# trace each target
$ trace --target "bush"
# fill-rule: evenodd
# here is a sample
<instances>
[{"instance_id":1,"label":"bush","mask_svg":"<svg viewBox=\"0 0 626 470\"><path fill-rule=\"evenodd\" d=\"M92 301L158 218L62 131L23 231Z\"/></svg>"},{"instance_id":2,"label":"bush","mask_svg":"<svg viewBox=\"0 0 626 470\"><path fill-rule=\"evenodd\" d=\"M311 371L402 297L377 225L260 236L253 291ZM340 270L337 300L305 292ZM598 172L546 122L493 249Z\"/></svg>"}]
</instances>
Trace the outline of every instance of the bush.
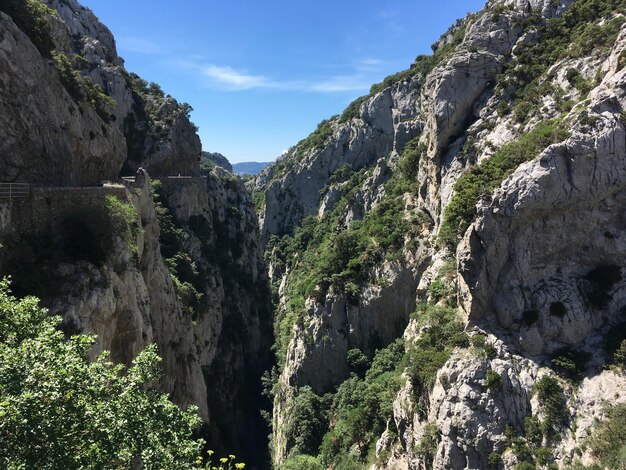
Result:
<instances>
[{"instance_id":1,"label":"bush","mask_svg":"<svg viewBox=\"0 0 626 470\"><path fill-rule=\"evenodd\" d=\"M622 322L609 330L605 339L604 349L608 358L608 362L618 366L622 366L622 354L619 352L626 338L626 322ZM626 314L626 309L623 309L622 314Z\"/></svg>"},{"instance_id":2,"label":"bush","mask_svg":"<svg viewBox=\"0 0 626 470\"><path fill-rule=\"evenodd\" d=\"M487 387L490 391L496 391L501 388L503 383L502 378L498 373L492 370L487 370L485 378L485 383Z\"/></svg>"},{"instance_id":3,"label":"bush","mask_svg":"<svg viewBox=\"0 0 626 470\"><path fill-rule=\"evenodd\" d=\"M306 386L299 389L290 410L286 427L285 434L287 437L286 447L291 453L298 454L317 455L321 443L328 426L328 421L326 415L326 405L320 396L315 394L310 387Z\"/></svg>"},{"instance_id":4,"label":"bush","mask_svg":"<svg viewBox=\"0 0 626 470\"><path fill-rule=\"evenodd\" d=\"M596 426L588 443L592 453L600 462L604 468L624 468L626 465L626 404L620 404L609 407L606 411L606 419L601 423Z\"/></svg>"},{"instance_id":5,"label":"bush","mask_svg":"<svg viewBox=\"0 0 626 470\"><path fill-rule=\"evenodd\" d=\"M426 396L434 384L437 372L451 356L455 347L467 345L467 338L463 331L463 326L454 309L421 304L414 315L419 320L419 324L423 327L420 335L409 348L405 357L406 368L414 387L421 411L425 413Z\"/></svg>"},{"instance_id":6,"label":"bush","mask_svg":"<svg viewBox=\"0 0 626 470\"><path fill-rule=\"evenodd\" d=\"M370 363L367 357L361 350L357 349L351 349L347 351L347 360L348 364L353 372L360 376L363 376L369 367Z\"/></svg>"},{"instance_id":7,"label":"bush","mask_svg":"<svg viewBox=\"0 0 626 470\"><path fill-rule=\"evenodd\" d=\"M324 468L321 464L317 458L307 455L295 455L289 457L285 462L277 467L277 470L324 470Z\"/></svg>"},{"instance_id":8,"label":"bush","mask_svg":"<svg viewBox=\"0 0 626 470\"><path fill-rule=\"evenodd\" d=\"M493 453L490 453L487 460L489 465L496 468L500 468L503 464L503 460L501 455L500 454L496 452L491 452Z\"/></svg>"},{"instance_id":9,"label":"bush","mask_svg":"<svg viewBox=\"0 0 626 470\"><path fill-rule=\"evenodd\" d=\"M492 343L487 342L487 337L482 334L476 334L470 338L470 342L472 346L476 351L477 353L481 355L487 359L494 359L497 355L497 350Z\"/></svg>"},{"instance_id":10,"label":"bush","mask_svg":"<svg viewBox=\"0 0 626 470\"><path fill-rule=\"evenodd\" d=\"M58 74L62 84L73 99L78 103L85 102L92 106L101 118L106 122L110 121L111 112L116 105L116 101L111 97L105 94L101 86L94 83L90 77L83 76L74 66L66 54L54 51L52 54Z\"/></svg>"},{"instance_id":11,"label":"bush","mask_svg":"<svg viewBox=\"0 0 626 470\"><path fill-rule=\"evenodd\" d=\"M425 144L420 144L420 135L407 143L402 153L398 166L398 168L403 178L409 182L413 182L417 179L419 168L419 164L421 156L426 150Z\"/></svg>"},{"instance_id":12,"label":"bush","mask_svg":"<svg viewBox=\"0 0 626 470\"><path fill-rule=\"evenodd\" d=\"M95 336L76 335L67 339L56 327L61 318L48 316L48 312L38 306L38 299L31 297L18 301L9 294L7 280L0 282L0 467L5 468L102 468L123 469L138 465L148 468L196 468L194 463L204 443L191 439L200 421L193 406L184 412L168 400L167 396L153 387L160 380L159 359L154 345L150 346L136 357L128 369L108 362L106 351L90 363L88 356L95 342Z\"/></svg>"},{"instance_id":13,"label":"bush","mask_svg":"<svg viewBox=\"0 0 626 470\"><path fill-rule=\"evenodd\" d=\"M107 195L103 201L99 201L95 204L78 206L65 217L63 225L63 249L69 262L84 260L98 266L102 266L114 250L115 237L120 237L131 251L137 252L136 239L139 232L138 217L136 210L132 204L125 203L111 195Z\"/></svg>"},{"instance_id":14,"label":"bush","mask_svg":"<svg viewBox=\"0 0 626 470\"><path fill-rule=\"evenodd\" d=\"M362 379L354 374L340 385L332 400L330 422L334 424L324 437L320 449L322 462L326 467L343 468L352 468L355 460L352 456L355 448L357 460L364 461L382 432L386 429L389 418L392 414L393 401L400 386L399 378L404 350L403 342L401 338L387 347L376 352L369 368ZM395 430L391 422L391 431Z\"/></svg>"},{"instance_id":15,"label":"bush","mask_svg":"<svg viewBox=\"0 0 626 470\"><path fill-rule=\"evenodd\" d=\"M536 393L544 415L544 419L541 424L541 430L545 437L549 438L555 435L567 422L568 416L566 405L566 400L558 380L545 374L534 386L534 392Z\"/></svg>"},{"instance_id":16,"label":"bush","mask_svg":"<svg viewBox=\"0 0 626 470\"><path fill-rule=\"evenodd\" d=\"M592 357L590 353L583 351L577 351L570 348L563 348L555 352L554 356L551 362L560 373L573 380L581 380L587 364Z\"/></svg>"},{"instance_id":17,"label":"bush","mask_svg":"<svg viewBox=\"0 0 626 470\"><path fill-rule=\"evenodd\" d=\"M613 363L622 369L622 371L626 371L626 340L623 340L619 347L615 352L613 356Z\"/></svg>"},{"instance_id":18,"label":"bush","mask_svg":"<svg viewBox=\"0 0 626 470\"><path fill-rule=\"evenodd\" d=\"M48 21L48 16L56 16L56 12L39 0L2 0L0 3L0 10L8 14L16 24L30 39L37 48L41 55L47 58L51 58L55 46L51 36L50 27Z\"/></svg>"}]
</instances>

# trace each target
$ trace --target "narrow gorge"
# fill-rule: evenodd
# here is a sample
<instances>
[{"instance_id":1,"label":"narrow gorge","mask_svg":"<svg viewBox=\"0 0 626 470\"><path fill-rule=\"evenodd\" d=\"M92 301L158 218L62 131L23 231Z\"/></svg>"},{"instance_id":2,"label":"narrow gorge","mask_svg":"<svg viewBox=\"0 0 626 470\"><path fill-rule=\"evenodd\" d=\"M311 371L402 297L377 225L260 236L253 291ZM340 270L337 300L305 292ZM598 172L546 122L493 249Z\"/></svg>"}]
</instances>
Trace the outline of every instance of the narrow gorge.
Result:
<instances>
[{"instance_id":1,"label":"narrow gorge","mask_svg":"<svg viewBox=\"0 0 626 470\"><path fill-rule=\"evenodd\" d=\"M432 46L432 55L419 55L408 69L386 78L336 116L330 117L255 177L239 178L222 154L203 152L189 107L124 68L111 31L75 0L2 0L0 8L0 183L16 192L0 200L0 275L10 277L14 296L36 295L51 314L60 316L63 334L96 333L91 359L108 350L112 362L128 365L149 345L156 344L164 374L157 387L183 409L195 404L202 422L196 433L221 455L236 454L250 468L305 469L626 469L626 2L622 0L489 0L482 10L460 19ZM136 460L116 468L144 468Z\"/></svg>"}]
</instances>

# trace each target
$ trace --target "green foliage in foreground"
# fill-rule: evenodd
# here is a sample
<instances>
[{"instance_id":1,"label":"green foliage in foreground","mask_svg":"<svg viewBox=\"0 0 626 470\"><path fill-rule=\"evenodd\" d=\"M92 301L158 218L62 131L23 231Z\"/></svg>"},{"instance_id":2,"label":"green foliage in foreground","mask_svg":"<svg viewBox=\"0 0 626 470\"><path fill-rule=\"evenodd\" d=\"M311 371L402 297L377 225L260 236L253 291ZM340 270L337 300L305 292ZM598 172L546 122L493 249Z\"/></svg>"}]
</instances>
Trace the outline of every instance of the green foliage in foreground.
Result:
<instances>
[{"instance_id":1,"label":"green foliage in foreground","mask_svg":"<svg viewBox=\"0 0 626 470\"><path fill-rule=\"evenodd\" d=\"M480 197L492 191L521 164L532 159L551 144L565 140L569 135L559 120L552 120L535 125L533 130L514 141L499 148L491 158L471 168L458 179L454 186L455 193L444 212L444 217L439 234L440 241L451 248L455 248L460 238L465 232L476 215L476 206Z\"/></svg>"},{"instance_id":2,"label":"green foliage in foreground","mask_svg":"<svg viewBox=\"0 0 626 470\"><path fill-rule=\"evenodd\" d=\"M10 469L34 468L43 469L61 469L97 468L128 469L141 462L145 468L194 468L203 443L191 438L200 421L193 406L183 412L154 387L160 377L159 366L160 359L153 345L139 354L128 369L107 361L105 352L92 363L86 358L95 341L93 336L76 335L68 339L56 328L60 318L49 316L34 297L18 300L10 295L7 280L0 282L0 467Z\"/></svg>"}]
</instances>

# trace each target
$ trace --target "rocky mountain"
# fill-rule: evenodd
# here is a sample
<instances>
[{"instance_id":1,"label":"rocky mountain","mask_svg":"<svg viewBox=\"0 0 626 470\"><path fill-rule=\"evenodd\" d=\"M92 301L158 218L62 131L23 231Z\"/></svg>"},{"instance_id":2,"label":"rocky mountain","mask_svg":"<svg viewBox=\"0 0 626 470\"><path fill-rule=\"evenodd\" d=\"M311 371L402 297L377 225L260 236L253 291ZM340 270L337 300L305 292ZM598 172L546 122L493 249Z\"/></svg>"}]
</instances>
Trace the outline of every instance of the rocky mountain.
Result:
<instances>
[{"instance_id":1,"label":"rocky mountain","mask_svg":"<svg viewBox=\"0 0 626 470\"><path fill-rule=\"evenodd\" d=\"M164 371L160 386L179 406L197 405L204 424L200 432L215 450L235 453L252 467L267 467L268 446L275 469L446 469L623 468L626 445L626 301L625 291L626 113L626 2L622 0L489 0L483 10L459 20L433 46L433 55L418 56L410 68L384 80L340 114L320 123L317 129L249 182L251 194L237 176L207 161L223 162L219 155L205 155L189 114L191 108L125 69L110 31L74 0L3 0L0 5L0 183L29 186L0 201L0 275L10 275L16 296L36 294L51 313L61 315L63 333L92 332L99 336L92 356L109 349L111 361L128 364L147 345L156 342ZM272 424L269 445L263 414ZM273 401L273 413L266 412L267 396Z\"/></svg>"},{"instance_id":2,"label":"rocky mountain","mask_svg":"<svg viewBox=\"0 0 626 470\"><path fill-rule=\"evenodd\" d=\"M204 150L201 154L201 171L204 169L209 170L216 166L220 167L229 172L233 172L233 167L225 156L219 153L215 152L204 152Z\"/></svg>"},{"instance_id":3,"label":"rocky mountain","mask_svg":"<svg viewBox=\"0 0 626 470\"><path fill-rule=\"evenodd\" d=\"M235 452L247 461L264 463L267 429L258 411L262 407L261 374L270 364L271 328L270 292L263 255L258 240L258 224L250 194L233 175L217 168L201 178L199 164L201 145L194 126L188 119L190 108L125 69L110 31L87 9L72 0L7 0L0 3L0 182L30 184L27 198L0 199L0 274L12 276L12 291L19 296L36 294L51 313L61 315L66 334L85 331L99 335L93 354L109 349L112 361L128 364L149 343L157 343L164 373L161 386L179 406L197 405L205 425L201 432L216 451Z\"/></svg>"},{"instance_id":4,"label":"rocky mountain","mask_svg":"<svg viewBox=\"0 0 626 470\"><path fill-rule=\"evenodd\" d=\"M618 0L490 0L482 11L458 21L433 47L432 56L418 56L409 69L373 86L369 95L355 101L341 115L330 118L255 179L254 193L275 303L274 326L278 364L272 375L274 405L271 449L274 463L285 468L392 468L396 469L529 468L622 468L626 440L621 432L626 414L624 267L625 127L626 2Z\"/></svg>"}]
</instances>

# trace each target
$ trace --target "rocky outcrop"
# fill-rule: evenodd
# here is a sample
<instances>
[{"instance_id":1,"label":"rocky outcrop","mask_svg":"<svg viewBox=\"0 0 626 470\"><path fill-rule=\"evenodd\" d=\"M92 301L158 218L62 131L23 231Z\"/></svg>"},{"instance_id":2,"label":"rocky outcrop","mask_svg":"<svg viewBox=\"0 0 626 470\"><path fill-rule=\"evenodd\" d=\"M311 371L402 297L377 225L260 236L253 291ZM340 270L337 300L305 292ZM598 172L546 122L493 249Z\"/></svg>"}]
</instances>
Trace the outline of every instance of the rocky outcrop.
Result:
<instances>
[{"instance_id":1,"label":"rocky outcrop","mask_svg":"<svg viewBox=\"0 0 626 470\"><path fill-rule=\"evenodd\" d=\"M11 274L16 295L37 294L52 313L62 315L64 331L94 333L99 338L92 355L108 349L114 362L128 363L151 342L157 344L163 367L162 387L179 406L198 405L205 427L200 431L216 451L236 454L247 462L265 463L267 429L261 417L261 373L269 367L272 336L269 286L251 196L234 176L219 169L199 178L200 140L189 118L190 107L163 93L158 86L125 71L111 32L88 10L73 0L49 0L47 17L53 53L45 54L8 16L0 12L0 142L0 180L32 183L28 199L0 200L0 239L4 248L0 254L0 274ZM119 181L119 174L136 176L134 184ZM114 180L102 187L102 179Z\"/></svg>"},{"instance_id":2,"label":"rocky outcrop","mask_svg":"<svg viewBox=\"0 0 626 470\"><path fill-rule=\"evenodd\" d=\"M341 234L385 204L402 174L414 177L403 197L406 218L414 208L428 221L419 232L407 233L401 258L409 279L377 290L375 277L386 265L373 267L357 292L331 292L319 298L320 287L305 301L302 316L292 330L276 392L274 414L274 460L279 463L289 456L286 419L301 387L306 385L319 395L330 392L353 372L345 358L352 346L370 354L365 339L374 332L385 336L385 344L400 334L387 329L389 317L405 323L416 301L435 309L456 306L442 280L443 258L456 255L456 269L450 268L459 288L459 313L469 337L486 335L489 353L471 343L458 347L437 373L434 388L425 390L420 378L406 373L386 431L376 445L376 468L509 468L537 457L562 467L581 457L588 465L593 460L589 451L578 450L584 435L576 423L589 423L602 416L607 402L593 401L592 394L607 398L623 385L623 373L602 370L611 358L603 352L607 334L624 320L623 219L626 145L623 54L624 38L622 16L588 19L576 32L593 23L604 35L596 49L574 37L554 40L580 48L553 55L537 47L564 14L568 22L560 34L580 20L581 10L566 16L575 1L490 1L484 10L459 22L435 45L432 59L418 59L410 70L390 78L341 116L326 122L255 181L263 204L260 216L266 244L273 234L298 247L287 269L270 271L277 288L278 312L293 311L293 291L288 288L314 251L306 245L310 230L297 231L294 239L288 236L306 216L314 215L322 222L333 216L339 220L331 229ZM564 395L568 412L547 451L525 434L528 419L544 419L535 384L544 377L554 377ZM463 212L469 226L454 254L437 236L450 212ZM550 142L527 154L516 151L515 142L525 135L538 136L545 121L557 124L549 132ZM429 327L414 318L403 333L407 350L415 346ZM348 179L336 177L346 169L368 168L369 183L350 190ZM584 356L592 353L592 360L575 364L581 377L576 381L558 365L569 354ZM476 191L476 215L453 195L465 187L467 198ZM528 456L518 449L520 441L530 449ZM606 393L596 389L603 380L608 384ZM269 250L282 246L273 237ZM336 425L332 408L329 429Z\"/></svg>"},{"instance_id":3,"label":"rocky outcrop","mask_svg":"<svg viewBox=\"0 0 626 470\"><path fill-rule=\"evenodd\" d=\"M626 76L624 71L617 69L616 59L626 36L616 44L614 56L603 66L607 72L603 81L593 92L583 121L575 113L569 118L573 120L572 136L561 144L551 146L536 159L518 168L489 199L481 203L477 220L466 236L459 250L460 268L465 288L465 304L471 321L478 322L494 312L505 329L519 331L519 346L531 354L538 354L562 345L576 346L595 330L619 314L625 300L621 293L623 289L622 238L624 214L621 210L625 184L626 133L618 115L626 104L622 85ZM535 324L522 327L524 311L537 311L538 318Z\"/></svg>"},{"instance_id":4,"label":"rocky outcrop","mask_svg":"<svg viewBox=\"0 0 626 470\"><path fill-rule=\"evenodd\" d=\"M233 167L225 156L219 153L215 152L204 152L204 150L201 154L202 159L204 159L216 166L220 167L229 172L233 172Z\"/></svg>"},{"instance_id":5,"label":"rocky outcrop","mask_svg":"<svg viewBox=\"0 0 626 470\"><path fill-rule=\"evenodd\" d=\"M347 165L354 171L374 165L379 159L389 157L392 151L401 151L406 143L418 134L423 125L416 119L417 113L416 99L418 91L416 85L411 83L398 83L372 97L360 106L357 119L342 122L336 117L328 124L333 132L322 148L303 150L297 147L260 174L255 183L255 190L264 192L263 206L259 218L264 244L274 234L290 233L304 217L317 213L320 202L320 191L339 168Z\"/></svg>"},{"instance_id":6,"label":"rocky outcrop","mask_svg":"<svg viewBox=\"0 0 626 470\"><path fill-rule=\"evenodd\" d=\"M99 184L102 180L116 178L126 157L126 146L123 136L117 127L103 120L92 106L83 102L77 102L64 87L53 64L41 55L26 34L19 29L7 15L0 13L0 106L2 110L0 118L0 180L4 182L18 181L39 184L78 186Z\"/></svg>"}]
</instances>

